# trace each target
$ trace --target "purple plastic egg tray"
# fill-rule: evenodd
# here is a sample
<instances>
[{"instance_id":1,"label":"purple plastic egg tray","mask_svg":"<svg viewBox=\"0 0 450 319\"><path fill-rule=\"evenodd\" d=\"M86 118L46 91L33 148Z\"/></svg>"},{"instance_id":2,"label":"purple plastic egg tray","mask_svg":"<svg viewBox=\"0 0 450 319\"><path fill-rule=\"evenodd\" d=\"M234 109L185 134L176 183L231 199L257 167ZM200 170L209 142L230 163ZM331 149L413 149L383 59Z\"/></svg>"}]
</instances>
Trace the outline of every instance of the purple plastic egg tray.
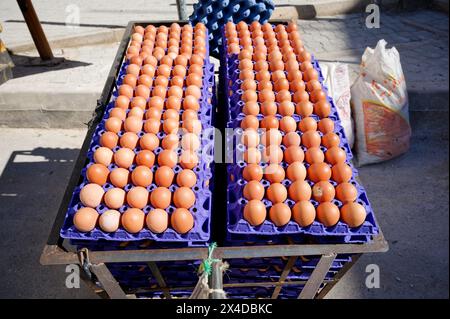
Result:
<instances>
[{"instance_id":1,"label":"purple plastic egg tray","mask_svg":"<svg viewBox=\"0 0 450 319\"><path fill-rule=\"evenodd\" d=\"M240 127L240 121L246 116L241 112L244 104L241 100L242 91L239 85L243 82L239 79L238 58L236 54L227 54L226 36L220 50L220 59L221 63L220 74L221 84L220 89L224 95L228 116L227 128L233 128L233 133L226 134L226 144L228 157L227 161L233 163L227 165L228 174L227 201L228 218L227 223L228 232L233 235L254 235L258 236L292 234L302 234L320 237L319 243L357 243L370 241L373 235L378 234L378 228L373 211L364 188L356 179L358 174L351 161L353 156L340 121L338 113L332 98L327 94L327 99L331 106L331 113L329 117L335 122L334 132L340 137L340 146L346 153L347 157L346 162L352 169L353 173L350 182L356 187L358 194L356 202L364 206L367 213L366 221L360 227L352 228L340 221L334 227L326 227L318 221L307 227L302 227L293 221L282 227L277 227L269 220L265 220L263 224L258 226L251 226L243 217L243 209L247 202L243 195L243 189L246 183L242 176L242 172L246 164L242 157L246 147L241 143L241 136L243 131ZM313 67L319 72L319 79L325 92L329 92L323 84L324 79L318 61L312 58ZM263 199L263 202L269 210L273 204L267 199ZM281 183L288 187L292 182L285 178ZM269 187L269 182L263 178L261 182L265 188ZM291 209L295 202L289 199L285 202ZM340 209L343 205L338 199L332 200ZM293 115L297 123L302 119L299 115ZM311 200L315 207L320 203ZM316 121L320 120L317 116L313 115ZM284 163L280 164L286 168L288 164ZM330 180L334 187L338 184ZM322 151L326 151L325 147L321 146ZM305 167L308 168L309 164L305 162ZM296 132L302 136L301 131ZM259 115L259 121L263 115ZM308 181L312 187L312 182ZM268 164L260 164L264 166Z\"/></svg>"},{"instance_id":2,"label":"purple plastic egg tray","mask_svg":"<svg viewBox=\"0 0 450 319\"><path fill-rule=\"evenodd\" d=\"M104 124L108 117L111 110L114 106L118 93L118 88L122 82L128 64L126 60L121 65L110 101L105 109L102 121L97 125L87 154L86 165L81 174L79 184L75 189L60 233L61 237L84 242L102 239L113 243L107 247L114 249L120 248L120 242L151 240L158 242L166 242L170 243L159 247L171 248L170 242L179 242L182 247L192 247L200 245L208 241L210 237L210 218L212 202L212 164L214 157L214 134L213 123L214 117L215 89L214 66L209 60L208 54L204 61L204 71L200 102L199 119L202 124L201 147L202 152L199 156L199 164L193 169L197 176L197 184L192 188L196 196L196 201L194 206L189 209L194 217L194 228L185 234L179 234L169 227L165 232L158 234L152 232L146 228L135 234L129 233L120 227L116 232L110 233L104 232L98 227L87 233L80 232L73 226L73 216L77 210L83 206L79 199L79 193L82 187L88 182L85 174L88 167L93 164L93 153L99 146L100 136L105 132ZM109 209L101 203L96 209L100 214ZM142 210L147 214L153 207L149 204ZM170 215L176 208L172 205L166 208ZM117 210L122 213L129 207L125 204ZM105 191L113 187L109 182L103 185ZM157 187L153 182L146 190L151 191ZM177 164L174 168L175 173L181 171L181 166ZM168 188L173 192L179 187L174 184ZM110 171L117 167L114 163L107 167ZM133 151L137 154L141 150L139 144ZM162 151L161 146L154 150L155 155ZM156 135L161 139L166 135L161 132ZM129 184L124 187L127 192L133 185ZM158 167L157 163L151 168L154 173ZM137 136L142 136L146 132L140 131ZM129 169L131 171L137 165L133 164ZM125 133L121 131L117 134L121 136ZM112 150L117 152L119 146ZM183 121L179 121L181 126Z\"/></svg>"}]
</instances>

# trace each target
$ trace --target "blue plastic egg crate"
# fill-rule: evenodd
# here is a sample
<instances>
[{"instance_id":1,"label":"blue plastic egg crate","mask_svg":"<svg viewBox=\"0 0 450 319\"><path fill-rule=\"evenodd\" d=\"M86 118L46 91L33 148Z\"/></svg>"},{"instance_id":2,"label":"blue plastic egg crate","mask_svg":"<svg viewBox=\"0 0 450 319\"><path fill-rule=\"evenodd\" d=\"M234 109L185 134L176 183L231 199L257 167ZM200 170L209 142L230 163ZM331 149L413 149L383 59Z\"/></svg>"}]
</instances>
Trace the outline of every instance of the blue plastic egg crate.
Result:
<instances>
[{"instance_id":1,"label":"blue plastic egg crate","mask_svg":"<svg viewBox=\"0 0 450 319\"><path fill-rule=\"evenodd\" d=\"M356 179L358 173L351 161L353 155L340 121L338 113L332 98L328 95L327 99L331 106L331 113L329 117L335 124L334 132L340 137L340 147L346 152L347 158L346 162L352 169L353 173L350 182L356 187L358 194L356 202L364 206L367 213L366 221L360 227L352 228L340 221L334 227L326 227L318 221L307 227L302 227L292 220L286 225L282 227L275 226L270 220L266 219L262 225L252 227L243 217L243 210L247 202L243 195L243 189L246 183L242 176L242 172L246 164L243 159L245 148L240 139L243 131L240 127L240 121L246 116L241 112L244 104L241 100L242 91L240 85L238 63L238 56L234 54L228 54L225 33L222 27L223 43L220 48L220 57L221 65L219 70L221 83L219 88L226 99L226 112L228 116L227 127L234 130L226 135L226 153L230 155L226 159L233 164L227 164L228 176L227 199L227 229L230 234L237 235L255 235L259 236L266 235L302 234L320 237L319 243L358 243L370 241L374 235L378 234L378 226L364 187ZM312 63L319 74L319 80L327 93L327 89L323 84L323 76L318 61L313 58ZM263 202L269 210L272 204L268 199L263 199ZM281 183L288 187L292 182L285 178ZM338 200L334 198L333 202L340 208L344 205ZM288 199L285 203L292 208L295 202ZM263 178L261 182L265 187L269 187L269 182ZM301 120L301 116L293 115L296 122ZM318 202L311 200L314 206L318 206ZM329 180L335 187L337 182ZM310 165L304 162L306 169ZM318 121L318 116L311 116ZM312 187L313 182L307 180ZM288 167L283 161L282 166ZM321 146L322 150L326 151L325 147ZM302 136L301 131L296 132Z\"/></svg>"}]
</instances>

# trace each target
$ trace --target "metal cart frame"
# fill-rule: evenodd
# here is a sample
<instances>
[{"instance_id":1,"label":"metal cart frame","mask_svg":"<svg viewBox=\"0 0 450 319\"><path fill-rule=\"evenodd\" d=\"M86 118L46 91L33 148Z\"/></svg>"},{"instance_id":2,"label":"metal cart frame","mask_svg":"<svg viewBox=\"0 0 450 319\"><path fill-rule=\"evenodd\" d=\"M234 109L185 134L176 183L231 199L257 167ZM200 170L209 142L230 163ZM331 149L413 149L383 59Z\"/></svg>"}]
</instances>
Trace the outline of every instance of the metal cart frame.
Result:
<instances>
[{"instance_id":1,"label":"metal cart frame","mask_svg":"<svg viewBox=\"0 0 450 319\"><path fill-rule=\"evenodd\" d=\"M277 298L283 286L292 285L305 285L298 298L323 298L354 264L363 253L387 252L388 245L381 231L371 242L363 244L303 244L252 246L216 247L211 257L218 260L212 264L212 273L209 280L212 291L209 298L216 298L220 297L216 291L223 288L240 287L274 287L272 298ZM161 261L202 260L208 258L208 247L158 249L149 249L98 251L91 251L84 249L77 251L65 247L64 240L59 234L72 194L73 189L78 185L81 171L85 164L87 151L95 128L101 119L115 84L115 80L126 50L132 29L136 25L144 25L152 24L156 25L169 24L176 21L160 21L156 22L138 21L130 21L119 47L100 98L97 103L92 119L88 124L88 131L74 168L56 218L40 259L41 265L61 265L78 264L89 276L82 277L101 297L118 298L134 298L137 291L132 294L127 294L120 286L107 267L105 263L146 262L165 297L170 298L170 290L178 287L168 287L156 263ZM228 284L222 284L223 271L221 266L223 260L238 258L258 258L261 257L289 257L277 282L234 283ZM307 281L285 281L297 259L301 256L314 256L321 255L320 260ZM352 261L347 263L335 276L332 280L324 280L337 254L353 254ZM94 284L91 274L94 274L99 286ZM182 287L186 289L195 287ZM150 288L146 291L156 290Z\"/></svg>"}]
</instances>

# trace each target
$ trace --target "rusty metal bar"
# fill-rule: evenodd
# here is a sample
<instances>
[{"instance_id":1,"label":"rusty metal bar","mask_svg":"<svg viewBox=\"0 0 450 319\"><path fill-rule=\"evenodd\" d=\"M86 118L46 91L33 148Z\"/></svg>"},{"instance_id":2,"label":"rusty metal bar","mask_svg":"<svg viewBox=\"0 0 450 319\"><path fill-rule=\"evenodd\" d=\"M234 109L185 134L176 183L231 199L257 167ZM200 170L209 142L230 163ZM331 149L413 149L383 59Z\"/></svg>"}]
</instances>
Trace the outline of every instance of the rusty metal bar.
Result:
<instances>
[{"instance_id":1,"label":"rusty metal bar","mask_svg":"<svg viewBox=\"0 0 450 319\"><path fill-rule=\"evenodd\" d=\"M316 267L313 271L309 279L302 290L299 296L299 299L313 299L324 280L333 262L336 257L336 254L330 254L328 255L322 255Z\"/></svg>"},{"instance_id":2,"label":"rusty metal bar","mask_svg":"<svg viewBox=\"0 0 450 319\"><path fill-rule=\"evenodd\" d=\"M297 256L290 256L280 276L279 283L281 284L276 286L272 295L271 299L277 299L279 294L285 281L291 270L298 258Z\"/></svg>"},{"instance_id":3,"label":"rusty metal bar","mask_svg":"<svg viewBox=\"0 0 450 319\"><path fill-rule=\"evenodd\" d=\"M164 279L160 271L158 266L157 266L156 262L151 261L146 264L149 266L149 267L158 284L162 289L162 291L164 295L167 299L171 299L171 296L170 291L166 284Z\"/></svg>"},{"instance_id":4,"label":"rusty metal bar","mask_svg":"<svg viewBox=\"0 0 450 319\"><path fill-rule=\"evenodd\" d=\"M16 0L22 13L25 21L27 25L36 47L42 60L49 60L54 58L52 51L46 37L31 0Z\"/></svg>"},{"instance_id":5,"label":"rusty metal bar","mask_svg":"<svg viewBox=\"0 0 450 319\"><path fill-rule=\"evenodd\" d=\"M103 288L111 299L126 299L127 297L125 293L112 275L111 273L104 263L96 264L91 265L90 270L94 273L98 280L101 284Z\"/></svg>"}]
</instances>

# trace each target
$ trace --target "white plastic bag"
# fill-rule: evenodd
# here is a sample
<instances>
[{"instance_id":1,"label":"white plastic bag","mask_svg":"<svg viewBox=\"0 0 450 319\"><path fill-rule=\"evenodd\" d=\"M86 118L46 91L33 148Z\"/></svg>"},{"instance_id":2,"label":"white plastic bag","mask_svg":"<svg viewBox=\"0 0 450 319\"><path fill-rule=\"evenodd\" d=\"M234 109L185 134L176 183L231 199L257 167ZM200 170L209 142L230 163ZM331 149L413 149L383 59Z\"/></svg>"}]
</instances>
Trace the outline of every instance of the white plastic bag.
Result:
<instances>
[{"instance_id":1,"label":"white plastic bag","mask_svg":"<svg viewBox=\"0 0 450 319\"><path fill-rule=\"evenodd\" d=\"M339 63L321 63L321 69L325 80L324 83L328 88L329 93L333 100L338 112L341 123L344 129L347 140L352 149L354 142L354 134L353 121L351 113L350 100L350 85L349 74L347 64Z\"/></svg>"},{"instance_id":2,"label":"white plastic bag","mask_svg":"<svg viewBox=\"0 0 450 319\"><path fill-rule=\"evenodd\" d=\"M356 130L356 153L359 166L391 159L408 151L411 134L411 129L409 123L407 90L398 52L394 47L386 49L386 40L380 40L375 48L366 48L362 58L360 73L351 89L353 111Z\"/></svg>"}]
</instances>

